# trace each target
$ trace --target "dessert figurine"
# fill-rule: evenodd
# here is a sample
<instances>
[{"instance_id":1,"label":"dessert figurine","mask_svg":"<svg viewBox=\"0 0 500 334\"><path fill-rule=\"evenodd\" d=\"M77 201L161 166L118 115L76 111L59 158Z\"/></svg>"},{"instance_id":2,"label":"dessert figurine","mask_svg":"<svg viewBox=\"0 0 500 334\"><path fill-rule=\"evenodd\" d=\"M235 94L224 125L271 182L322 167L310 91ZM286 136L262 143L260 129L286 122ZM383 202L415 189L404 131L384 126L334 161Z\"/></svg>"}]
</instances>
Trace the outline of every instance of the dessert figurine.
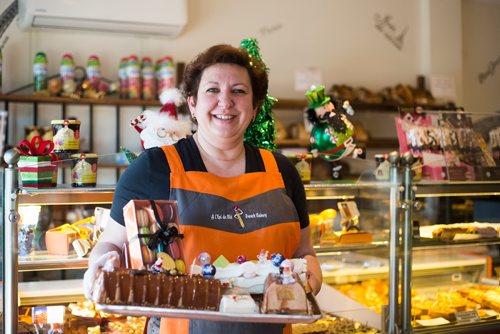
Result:
<instances>
[{"instance_id":1,"label":"dessert figurine","mask_svg":"<svg viewBox=\"0 0 500 334\"><path fill-rule=\"evenodd\" d=\"M176 143L179 139L184 138L191 134L191 125L189 121L178 120L176 108L185 102L179 90L175 89L170 89L163 92L160 97L163 107L158 111L146 110L140 115L131 121L131 126L140 134L141 144L145 149L158 146L169 145Z\"/></svg>"},{"instance_id":2,"label":"dessert figurine","mask_svg":"<svg viewBox=\"0 0 500 334\"><path fill-rule=\"evenodd\" d=\"M237 262L230 263L222 254L212 263L216 270L214 278L220 280L225 286L233 288L241 289L251 294L263 294L264 284L269 274L281 274L283 270L282 265L290 269L290 272L297 275L302 281L306 281L307 261L302 258L290 259L286 262L285 257L280 253L274 253L269 260L268 256L269 252L263 249L257 257L259 261L249 261L242 256L238 257ZM193 262L190 269L190 275L204 275L204 272L209 270L210 261L206 262L208 255L206 252L202 252ZM236 294L232 292L229 294Z\"/></svg>"},{"instance_id":3,"label":"dessert figurine","mask_svg":"<svg viewBox=\"0 0 500 334\"><path fill-rule=\"evenodd\" d=\"M162 266L163 261L161 257L159 258L158 258L152 266L152 271L155 272L159 273L164 271L163 267Z\"/></svg>"},{"instance_id":4,"label":"dessert figurine","mask_svg":"<svg viewBox=\"0 0 500 334\"><path fill-rule=\"evenodd\" d=\"M263 249L264 250L261 250L258 256L257 255L258 261L261 265L262 264L266 262L267 260L268 255L269 253L268 251Z\"/></svg>"},{"instance_id":5,"label":"dessert figurine","mask_svg":"<svg viewBox=\"0 0 500 334\"><path fill-rule=\"evenodd\" d=\"M285 261L284 259L280 265L280 270L282 274L282 284L294 284L296 281L294 277L293 276L293 264L290 260L286 259Z\"/></svg>"}]
</instances>

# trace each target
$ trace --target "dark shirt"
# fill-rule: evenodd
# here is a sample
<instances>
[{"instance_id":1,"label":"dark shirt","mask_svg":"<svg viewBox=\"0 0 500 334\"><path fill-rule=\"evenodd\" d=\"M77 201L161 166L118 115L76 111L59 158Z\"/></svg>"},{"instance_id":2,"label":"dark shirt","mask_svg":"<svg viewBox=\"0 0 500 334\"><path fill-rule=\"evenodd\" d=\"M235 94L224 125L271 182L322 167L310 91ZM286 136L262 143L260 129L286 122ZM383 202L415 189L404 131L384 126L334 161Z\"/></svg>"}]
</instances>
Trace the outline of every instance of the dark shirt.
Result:
<instances>
[{"instance_id":1,"label":"dark shirt","mask_svg":"<svg viewBox=\"0 0 500 334\"><path fill-rule=\"evenodd\" d=\"M170 193L170 168L163 150L157 146L146 150L129 166L120 178L115 191L111 212L111 217L120 224L124 225L123 208L130 200L135 199L168 200ZM297 210L301 228L309 226L305 193L299 174L292 163L282 154L273 152L279 170L284 181L286 192L293 202ZM175 144L180 155L185 171L207 171L193 137L181 140ZM258 149L245 142L246 169L245 173L260 172L265 170L264 164Z\"/></svg>"}]
</instances>

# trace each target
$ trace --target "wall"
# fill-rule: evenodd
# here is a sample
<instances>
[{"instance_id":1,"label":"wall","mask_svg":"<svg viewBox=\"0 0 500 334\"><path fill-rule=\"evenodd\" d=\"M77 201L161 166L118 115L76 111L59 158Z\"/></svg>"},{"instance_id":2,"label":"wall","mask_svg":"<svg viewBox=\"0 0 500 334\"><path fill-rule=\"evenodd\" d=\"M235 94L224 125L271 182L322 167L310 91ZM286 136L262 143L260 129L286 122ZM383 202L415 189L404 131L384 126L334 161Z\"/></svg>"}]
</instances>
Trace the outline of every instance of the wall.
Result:
<instances>
[{"instance_id":1,"label":"wall","mask_svg":"<svg viewBox=\"0 0 500 334\"><path fill-rule=\"evenodd\" d=\"M463 51L463 57L464 69L463 74L464 96L464 102L467 109L474 112L500 112L500 1L485 0L479 1L469 1L463 1L463 24L464 28L463 41L464 46Z\"/></svg>"},{"instance_id":2,"label":"wall","mask_svg":"<svg viewBox=\"0 0 500 334\"><path fill-rule=\"evenodd\" d=\"M405 1L391 0L366 1L360 0L285 0L265 1L220 0L216 1L189 0L189 22L181 36L173 40L112 34L53 30L20 31L15 24L11 24L4 35L10 37L4 49L4 92L31 82L31 69L33 56L38 51L45 51L49 59L49 73L57 74L59 61L63 53L72 52L78 65L83 65L90 54L97 54L101 59L104 77L116 79L119 59L126 55L150 56L155 59L168 54L178 61L188 62L196 53L215 43L228 43L237 45L242 38L258 37L263 56L270 70L270 94L279 98L303 98L304 90L294 90L295 71L299 69L316 68L322 73L322 83L328 87L333 84L346 84L376 90L401 83L415 85L417 75L437 73L453 77L456 83L457 104L488 110L498 108L498 98L489 91L462 93L462 72L466 81L470 74L462 66L473 66L472 75L484 67L498 55L498 41L493 52L486 40L498 38L489 29L498 27L498 11L487 12L490 7L497 9L498 2L478 3L472 0L454 1L409 0ZM99 147L99 154L114 154L114 108L96 107L95 112L96 122L94 147ZM490 22L492 27L477 28L488 38L481 38L478 55L462 58L462 25L467 28L476 27L478 21ZM128 125L128 120L141 113L137 108L128 108L122 111L121 122L123 145L134 150L139 149L138 136ZM23 134L23 127L32 123L30 106L17 105L11 124L15 129L11 134L10 143L17 142ZM48 106L41 110L39 122L48 124L52 119L61 117L57 106ZM83 121L83 137L88 130L88 114L84 107L74 107L67 114L77 116ZM369 116L374 132L386 133L387 120L374 114ZM300 111L281 111L277 114L288 122L300 117ZM380 29L376 28L376 17L389 19L389 24ZM484 106L471 102L480 96L487 101L495 100ZM462 23L462 7L474 9L474 15L465 15ZM485 82L498 88L498 74L493 79ZM468 32L464 37L464 44L471 40ZM11 1L1 0L3 9ZM400 36L399 48L393 43ZM145 5L144 10L155 10Z\"/></svg>"}]
</instances>

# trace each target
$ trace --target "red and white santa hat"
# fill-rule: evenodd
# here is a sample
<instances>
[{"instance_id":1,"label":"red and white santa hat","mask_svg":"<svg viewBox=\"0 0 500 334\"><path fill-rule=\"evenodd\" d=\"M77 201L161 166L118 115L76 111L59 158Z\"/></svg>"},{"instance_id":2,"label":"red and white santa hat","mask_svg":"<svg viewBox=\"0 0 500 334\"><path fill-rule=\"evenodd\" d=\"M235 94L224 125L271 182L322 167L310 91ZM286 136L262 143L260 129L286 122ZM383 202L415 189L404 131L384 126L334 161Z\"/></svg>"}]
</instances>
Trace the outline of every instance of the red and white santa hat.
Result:
<instances>
[{"instance_id":1,"label":"red and white santa hat","mask_svg":"<svg viewBox=\"0 0 500 334\"><path fill-rule=\"evenodd\" d=\"M177 112L176 107L182 105L185 101L185 100L182 94L179 90L175 88L171 88L166 90L161 93L160 98L159 96L160 101L163 105L159 112L162 113L167 113L171 117L177 120Z\"/></svg>"}]
</instances>

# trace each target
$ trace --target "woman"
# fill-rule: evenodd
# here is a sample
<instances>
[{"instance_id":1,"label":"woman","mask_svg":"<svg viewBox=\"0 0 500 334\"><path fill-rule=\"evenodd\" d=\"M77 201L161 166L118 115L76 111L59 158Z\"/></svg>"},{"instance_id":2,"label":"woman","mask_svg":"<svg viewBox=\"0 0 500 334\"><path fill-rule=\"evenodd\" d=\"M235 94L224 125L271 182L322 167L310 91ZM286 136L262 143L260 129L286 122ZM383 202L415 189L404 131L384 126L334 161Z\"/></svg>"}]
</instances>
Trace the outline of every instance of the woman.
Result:
<instances>
[{"instance_id":1,"label":"woman","mask_svg":"<svg viewBox=\"0 0 500 334\"><path fill-rule=\"evenodd\" d=\"M114 196L110 221L89 259L89 267L84 280L87 286L92 282L96 269L112 256L118 263L120 247L126 240L122 208L130 199L176 199L179 210L180 232L184 234L183 255L188 262L202 252L208 252L214 259L223 254L227 259L235 259L239 254L253 260L262 248L272 253L279 252L289 258L303 257L307 259L310 285L315 294L320 290L322 279L321 271L310 241L309 224L304 189L299 176L293 165L283 155L256 148L243 142L245 131L255 117L267 93L268 79L265 67L262 62L250 59L246 51L227 45L216 45L197 56L186 68L184 76L184 91L192 118L197 124L197 130L194 135L173 145L146 150L126 171L119 181ZM254 333L259 332L282 332L283 325L231 323L200 321L190 321L189 332L211 333L222 332ZM187 331L187 321L175 319L162 319L161 332L177 333ZM245 213L258 213L258 215L240 215L244 219L218 220L216 213L230 213L237 208Z\"/></svg>"}]
</instances>

